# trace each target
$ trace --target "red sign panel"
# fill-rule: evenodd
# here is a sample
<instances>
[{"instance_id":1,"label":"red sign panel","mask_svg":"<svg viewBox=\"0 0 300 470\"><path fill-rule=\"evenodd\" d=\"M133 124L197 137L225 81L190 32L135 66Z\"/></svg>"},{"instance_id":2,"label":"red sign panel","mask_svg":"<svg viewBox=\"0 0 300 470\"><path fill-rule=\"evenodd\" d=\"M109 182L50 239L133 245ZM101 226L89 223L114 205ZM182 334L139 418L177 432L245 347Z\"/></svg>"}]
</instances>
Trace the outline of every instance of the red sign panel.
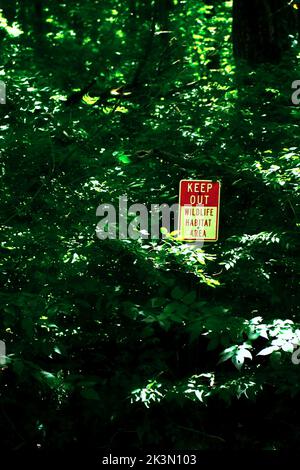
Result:
<instances>
[{"instance_id":1,"label":"red sign panel","mask_svg":"<svg viewBox=\"0 0 300 470\"><path fill-rule=\"evenodd\" d=\"M180 237L185 240L195 241L198 240L212 242L218 240L219 219L220 201L220 183L207 180L182 180L180 183L180 202L179 227Z\"/></svg>"}]
</instances>

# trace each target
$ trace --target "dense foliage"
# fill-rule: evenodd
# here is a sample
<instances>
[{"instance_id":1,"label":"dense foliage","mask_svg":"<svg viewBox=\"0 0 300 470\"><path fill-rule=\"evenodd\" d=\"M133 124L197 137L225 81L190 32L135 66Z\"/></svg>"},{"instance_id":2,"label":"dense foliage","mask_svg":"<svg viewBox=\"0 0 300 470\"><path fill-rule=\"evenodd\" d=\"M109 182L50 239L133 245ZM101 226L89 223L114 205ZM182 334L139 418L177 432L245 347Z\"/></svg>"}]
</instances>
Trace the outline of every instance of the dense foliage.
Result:
<instances>
[{"instance_id":1,"label":"dense foliage","mask_svg":"<svg viewBox=\"0 0 300 470\"><path fill-rule=\"evenodd\" d=\"M300 439L299 410L299 368L290 358L300 340L299 283L299 242L300 108L291 103L291 82L299 78L297 64L300 54L296 27L289 32L290 43L283 57L275 63L246 64L232 54L232 2L198 2L175 0L136 1L132 0L46 2L3 1L0 16L1 79L6 83L7 103L0 106L1 183L1 300L0 339L6 342L7 360L0 373L0 429L2 441L8 449L87 447L98 449L123 446L185 449L277 449L297 447ZM219 242L198 249L177 240L172 234L161 240L147 240L141 236L136 240L99 240L96 235L96 208L103 202L118 205L118 198L126 193L130 203L176 203L180 179L214 179L222 182ZM298 6L289 4L296 16Z\"/></svg>"}]
</instances>

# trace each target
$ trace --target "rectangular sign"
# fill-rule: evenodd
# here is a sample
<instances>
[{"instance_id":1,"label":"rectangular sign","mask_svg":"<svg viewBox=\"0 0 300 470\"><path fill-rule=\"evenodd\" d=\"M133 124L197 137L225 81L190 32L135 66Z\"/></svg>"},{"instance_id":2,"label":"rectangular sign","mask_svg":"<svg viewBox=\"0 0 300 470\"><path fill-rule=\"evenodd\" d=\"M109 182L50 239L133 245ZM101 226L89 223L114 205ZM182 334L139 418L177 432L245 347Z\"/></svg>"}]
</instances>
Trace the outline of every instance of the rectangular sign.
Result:
<instances>
[{"instance_id":1,"label":"rectangular sign","mask_svg":"<svg viewBox=\"0 0 300 470\"><path fill-rule=\"evenodd\" d=\"M214 182L210 180L181 180L180 183L179 203L180 207L179 220L179 227L180 237L185 240L213 242L218 240L219 221L220 201L220 182Z\"/></svg>"}]
</instances>

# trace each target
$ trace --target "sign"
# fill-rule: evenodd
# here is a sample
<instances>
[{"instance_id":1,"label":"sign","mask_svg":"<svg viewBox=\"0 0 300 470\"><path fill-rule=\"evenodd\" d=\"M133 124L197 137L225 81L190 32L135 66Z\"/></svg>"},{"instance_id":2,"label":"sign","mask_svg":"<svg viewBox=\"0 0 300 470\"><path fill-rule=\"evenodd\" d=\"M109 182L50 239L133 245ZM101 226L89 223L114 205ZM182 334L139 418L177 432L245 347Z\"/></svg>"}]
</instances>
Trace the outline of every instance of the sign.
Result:
<instances>
[{"instance_id":1,"label":"sign","mask_svg":"<svg viewBox=\"0 0 300 470\"><path fill-rule=\"evenodd\" d=\"M220 201L220 182L215 182L208 180L181 180L180 185L179 206L180 204L179 225L180 237L185 240L213 242L218 240L219 219Z\"/></svg>"}]
</instances>

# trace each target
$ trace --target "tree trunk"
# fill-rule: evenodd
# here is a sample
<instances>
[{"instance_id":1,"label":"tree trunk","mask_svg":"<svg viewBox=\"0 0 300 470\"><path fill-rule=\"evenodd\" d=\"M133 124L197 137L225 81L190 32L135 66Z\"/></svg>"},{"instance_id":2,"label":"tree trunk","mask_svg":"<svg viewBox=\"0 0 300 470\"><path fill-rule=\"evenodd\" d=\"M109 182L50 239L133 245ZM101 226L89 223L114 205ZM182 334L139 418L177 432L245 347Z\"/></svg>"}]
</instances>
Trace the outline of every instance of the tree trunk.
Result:
<instances>
[{"instance_id":1,"label":"tree trunk","mask_svg":"<svg viewBox=\"0 0 300 470\"><path fill-rule=\"evenodd\" d=\"M289 35L295 33L295 11L290 0L233 0L233 31L232 29L234 57L238 60L243 59L250 65L254 65L262 63L279 63L290 50L291 42Z\"/></svg>"}]
</instances>

